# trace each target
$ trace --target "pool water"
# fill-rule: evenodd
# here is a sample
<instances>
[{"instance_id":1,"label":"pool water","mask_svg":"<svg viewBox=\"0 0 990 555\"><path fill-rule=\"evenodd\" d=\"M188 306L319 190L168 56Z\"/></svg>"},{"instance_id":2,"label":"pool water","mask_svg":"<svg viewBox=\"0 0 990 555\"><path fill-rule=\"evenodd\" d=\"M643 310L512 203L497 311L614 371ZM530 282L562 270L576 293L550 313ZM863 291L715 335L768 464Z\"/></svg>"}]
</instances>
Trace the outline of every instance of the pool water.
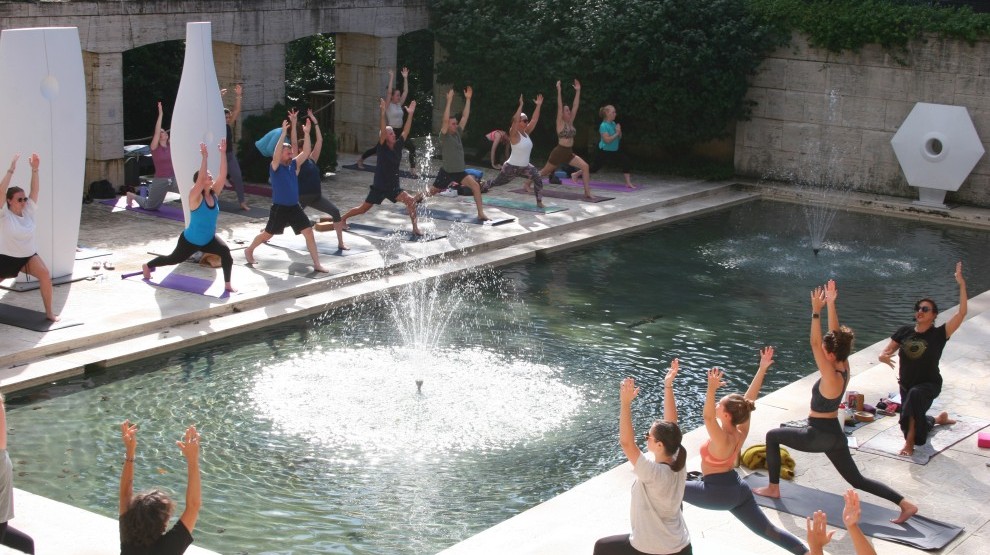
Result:
<instances>
[{"instance_id":1,"label":"pool water","mask_svg":"<svg viewBox=\"0 0 990 555\"><path fill-rule=\"evenodd\" d=\"M971 296L990 288L987 233L840 211L817 258L813 256L800 206L758 201L715 214L498 270L482 270L450 281L421 283L402 293L166 357L150 359L37 390L9 402L10 445L17 487L115 518L122 449L118 424L127 417L139 424L135 488L161 486L173 491L182 506L186 466L174 442L190 422L202 431L203 509L194 535L198 545L224 553L288 553L419 554L436 552L579 484L625 460L617 444L617 383L633 375L643 386L635 413L638 430L660 413L662 371L673 357L680 357L683 369L676 388L683 427L698 427L708 366L726 367L730 389L745 390L763 345L774 345L778 352L763 392L774 390L815 370L807 344L810 289L832 276L838 281L841 322L855 328L859 346L872 345L912 318L913 301L930 295L944 308L957 304L958 290L952 276L955 261L963 259Z\"/></svg>"}]
</instances>

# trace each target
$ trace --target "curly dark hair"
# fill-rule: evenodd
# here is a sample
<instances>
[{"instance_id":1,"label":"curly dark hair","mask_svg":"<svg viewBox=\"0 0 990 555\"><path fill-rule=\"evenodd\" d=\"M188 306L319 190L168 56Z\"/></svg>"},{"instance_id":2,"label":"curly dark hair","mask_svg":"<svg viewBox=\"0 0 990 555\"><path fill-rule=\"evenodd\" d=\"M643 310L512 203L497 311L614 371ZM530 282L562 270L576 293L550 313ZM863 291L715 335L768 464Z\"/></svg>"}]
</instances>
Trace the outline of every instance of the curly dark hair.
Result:
<instances>
[{"instance_id":1,"label":"curly dark hair","mask_svg":"<svg viewBox=\"0 0 990 555\"><path fill-rule=\"evenodd\" d=\"M122 544L138 547L149 547L163 534L174 509L174 503L166 492L156 489L134 496L126 512L120 516L120 532Z\"/></svg>"},{"instance_id":2,"label":"curly dark hair","mask_svg":"<svg viewBox=\"0 0 990 555\"><path fill-rule=\"evenodd\" d=\"M841 362L846 360L850 354L853 346L855 336L853 330L845 326L841 326L839 330L830 331L823 337L824 346L826 351L835 355L836 361Z\"/></svg>"}]
</instances>

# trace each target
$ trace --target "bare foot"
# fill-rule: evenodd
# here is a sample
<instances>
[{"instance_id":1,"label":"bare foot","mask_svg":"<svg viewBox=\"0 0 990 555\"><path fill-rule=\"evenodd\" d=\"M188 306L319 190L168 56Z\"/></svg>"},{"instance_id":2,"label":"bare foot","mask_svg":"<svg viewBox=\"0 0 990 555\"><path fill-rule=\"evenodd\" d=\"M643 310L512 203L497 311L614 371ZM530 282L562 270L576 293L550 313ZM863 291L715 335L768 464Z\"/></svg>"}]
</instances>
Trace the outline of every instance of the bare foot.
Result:
<instances>
[{"instance_id":1,"label":"bare foot","mask_svg":"<svg viewBox=\"0 0 990 555\"><path fill-rule=\"evenodd\" d=\"M752 490L755 495L759 495L764 497L773 498L780 498L779 484L768 484L767 486L756 488Z\"/></svg>"},{"instance_id":2,"label":"bare foot","mask_svg":"<svg viewBox=\"0 0 990 555\"><path fill-rule=\"evenodd\" d=\"M904 523L918 512L918 507L909 501L905 499L900 502L901 513L896 519L891 519L891 523L899 524Z\"/></svg>"},{"instance_id":3,"label":"bare foot","mask_svg":"<svg viewBox=\"0 0 990 555\"><path fill-rule=\"evenodd\" d=\"M143 264L142 269L142 273L145 280L149 280L151 277L152 269L147 265L149 264Z\"/></svg>"},{"instance_id":4,"label":"bare foot","mask_svg":"<svg viewBox=\"0 0 990 555\"><path fill-rule=\"evenodd\" d=\"M588 189L586 189L584 194L584 198L590 200L594 198L590 190Z\"/></svg>"},{"instance_id":5,"label":"bare foot","mask_svg":"<svg viewBox=\"0 0 990 555\"><path fill-rule=\"evenodd\" d=\"M483 213L479 213L478 216L478 220L483 221L488 221L492 219Z\"/></svg>"},{"instance_id":6,"label":"bare foot","mask_svg":"<svg viewBox=\"0 0 990 555\"><path fill-rule=\"evenodd\" d=\"M126 193L126 207L128 208L132 208L133 206L133 201L134 197L133 193Z\"/></svg>"},{"instance_id":7,"label":"bare foot","mask_svg":"<svg viewBox=\"0 0 990 555\"><path fill-rule=\"evenodd\" d=\"M240 203L240 209L243 211L248 211L250 210L250 206L245 202L241 202L243 203Z\"/></svg>"},{"instance_id":8,"label":"bare foot","mask_svg":"<svg viewBox=\"0 0 990 555\"><path fill-rule=\"evenodd\" d=\"M47 313L46 316L47 319L52 322L57 322L61 319L60 318L57 314L51 313Z\"/></svg>"},{"instance_id":9,"label":"bare foot","mask_svg":"<svg viewBox=\"0 0 990 555\"><path fill-rule=\"evenodd\" d=\"M229 282L225 284L225 290L228 292L234 293L238 291L236 290Z\"/></svg>"},{"instance_id":10,"label":"bare foot","mask_svg":"<svg viewBox=\"0 0 990 555\"><path fill-rule=\"evenodd\" d=\"M951 425L956 423L956 420L950 418L947 412L943 411L935 418L935 425Z\"/></svg>"},{"instance_id":11,"label":"bare foot","mask_svg":"<svg viewBox=\"0 0 990 555\"><path fill-rule=\"evenodd\" d=\"M541 209L545 208L545 207L542 201L537 201L536 206Z\"/></svg>"},{"instance_id":12,"label":"bare foot","mask_svg":"<svg viewBox=\"0 0 990 555\"><path fill-rule=\"evenodd\" d=\"M362 158L360 158L356 163L357 168L362 169L364 169L364 159Z\"/></svg>"},{"instance_id":13,"label":"bare foot","mask_svg":"<svg viewBox=\"0 0 990 555\"><path fill-rule=\"evenodd\" d=\"M414 227L412 231L412 232L415 236L422 237L424 234L417 228L419 227Z\"/></svg>"},{"instance_id":14,"label":"bare foot","mask_svg":"<svg viewBox=\"0 0 990 555\"><path fill-rule=\"evenodd\" d=\"M248 265L249 264L254 264L255 260L253 256L253 249L249 248L245 250L245 257Z\"/></svg>"},{"instance_id":15,"label":"bare foot","mask_svg":"<svg viewBox=\"0 0 990 555\"><path fill-rule=\"evenodd\" d=\"M635 187L634 185L630 183L626 183L626 187L630 189L634 189Z\"/></svg>"},{"instance_id":16,"label":"bare foot","mask_svg":"<svg viewBox=\"0 0 990 555\"><path fill-rule=\"evenodd\" d=\"M914 450L914 446L910 442L905 444L905 446L900 450L899 455L902 456L913 456Z\"/></svg>"},{"instance_id":17,"label":"bare foot","mask_svg":"<svg viewBox=\"0 0 990 555\"><path fill-rule=\"evenodd\" d=\"M572 181L576 181L581 178L582 172L579 171L572 173L570 177Z\"/></svg>"},{"instance_id":18,"label":"bare foot","mask_svg":"<svg viewBox=\"0 0 990 555\"><path fill-rule=\"evenodd\" d=\"M524 192L529 193L533 192L532 191L532 188L528 186L524 186Z\"/></svg>"},{"instance_id":19,"label":"bare foot","mask_svg":"<svg viewBox=\"0 0 990 555\"><path fill-rule=\"evenodd\" d=\"M343 244L339 244L337 249L342 251L345 250L350 250L348 249L350 248Z\"/></svg>"},{"instance_id":20,"label":"bare foot","mask_svg":"<svg viewBox=\"0 0 990 555\"><path fill-rule=\"evenodd\" d=\"M329 273L329 270L324 267L321 265L317 265L313 267L316 272L325 273Z\"/></svg>"}]
</instances>

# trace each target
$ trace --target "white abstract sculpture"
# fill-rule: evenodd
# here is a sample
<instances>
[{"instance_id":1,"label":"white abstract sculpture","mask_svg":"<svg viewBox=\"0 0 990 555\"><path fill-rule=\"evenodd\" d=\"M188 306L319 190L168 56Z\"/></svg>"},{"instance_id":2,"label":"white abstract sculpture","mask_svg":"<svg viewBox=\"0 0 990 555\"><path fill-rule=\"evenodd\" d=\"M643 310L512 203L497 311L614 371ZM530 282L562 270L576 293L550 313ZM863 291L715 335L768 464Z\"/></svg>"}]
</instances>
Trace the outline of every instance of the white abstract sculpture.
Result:
<instances>
[{"instance_id":1,"label":"white abstract sculpture","mask_svg":"<svg viewBox=\"0 0 990 555\"><path fill-rule=\"evenodd\" d=\"M86 154L86 88L78 30L74 27L58 28L10 29L0 32L0 130L0 163L8 164L16 152L22 154L10 186L18 186L29 192L31 174L28 159L33 152L40 156L38 209L36 213L36 240L38 252L54 279L72 275L79 232ZM17 282L37 281L32 277L21 273Z\"/></svg>"},{"instance_id":2,"label":"white abstract sculpture","mask_svg":"<svg viewBox=\"0 0 990 555\"><path fill-rule=\"evenodd\" d=\"M189 222L189 193L194 183L193 175L201 165L200 143L205 143L209 150L208 169L215 176L219 169L221 155L216 146L226 135L226 125L220 91L217 80L212 49L211 23L206 22L187 23L184 64L171 122L172 161L178 187L181 194L186 226Z\"/></svg>"},{"instance_id":3,"label":"white abstract sculpture","mask_svg":"<svg viewBox=\"0 0 990 555\"><path fill-rule=\"evenodd\" d=\"M891 144L909 185L919 188L919 199L916 204L945 209L944 198L946 191L957 191L985 152L984 148L965 107L918 102L892 139Z\"/></svg>"}]
</instances>

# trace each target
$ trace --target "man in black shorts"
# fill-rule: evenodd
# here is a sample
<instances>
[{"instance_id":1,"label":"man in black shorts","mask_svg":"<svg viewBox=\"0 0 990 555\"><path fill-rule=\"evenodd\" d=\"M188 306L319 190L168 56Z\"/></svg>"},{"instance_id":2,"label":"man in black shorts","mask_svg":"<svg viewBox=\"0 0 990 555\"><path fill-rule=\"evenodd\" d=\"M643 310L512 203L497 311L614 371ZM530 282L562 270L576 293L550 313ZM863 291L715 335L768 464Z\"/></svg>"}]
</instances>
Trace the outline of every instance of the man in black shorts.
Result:
<instances>
[{"instance_id":1,"label":"man in black shorts","mask_svg":"<svg viewBox=\"0 0 990 555\"><path fill-rule=\"evenodd\" d=\"M286 226L291 226L294 232L304 236L308 250L312 258L315 271L325 273L329 272L320 262L311 223L299 203L298 171L301 165L308 159L311 149L309 137L310 127L309 119L303 126L304 142L302 151L293 159L291 146L285 139L290 124L286 119L282 125L282 131L275 148L270 166L270 179L272 186L272 206L269 219L264 231L257 235L244 253L249 265L255 263L253 255L255 248L278 234L282 234Z\"/></svg>"},{"instance_id":2,"label":"man in black shorts","mask_svg":"<svg viewBox=\"0 0 990 555\"><path fill-rule=\"evenodd\" d=\"M379 205L386 199L394 203L401 202L406 205L412 224L412 232L416 235L422 235L417 223L414 198L399 187L399 165L404 145L410 130L416 104L414 100L406 107L407 115L401 135L397 137L392 127L386 125L386 101L380 98L380 135L377 150L377 162L373 183L365 200L360 206L350 209L341 219L343 229L347 230L347 220L354 216L366 213L375 205Z\"/></svg>"},{"instance_id":3,"label":"man in black shorts","mask_svg":"<svg viewBox=\"0 0 990 555\"><path fill-rule=\"evenodd\" d=\"M468 86L464 91L465 105L461 118L451 117L451 105L454 93L453 88L448 91L440 137L442 157L442 165L434 182L427 192L417 195L416 201L420 202L423 198L437 194L453 186L462 186L469 189L475 200L479 220L490 220L484 213L480 185L473 176L465 172L464 151L461 138L461 134L466 125L470 111L471 100L473 93L472 87Z\"/></svg>"}]
</instances>

